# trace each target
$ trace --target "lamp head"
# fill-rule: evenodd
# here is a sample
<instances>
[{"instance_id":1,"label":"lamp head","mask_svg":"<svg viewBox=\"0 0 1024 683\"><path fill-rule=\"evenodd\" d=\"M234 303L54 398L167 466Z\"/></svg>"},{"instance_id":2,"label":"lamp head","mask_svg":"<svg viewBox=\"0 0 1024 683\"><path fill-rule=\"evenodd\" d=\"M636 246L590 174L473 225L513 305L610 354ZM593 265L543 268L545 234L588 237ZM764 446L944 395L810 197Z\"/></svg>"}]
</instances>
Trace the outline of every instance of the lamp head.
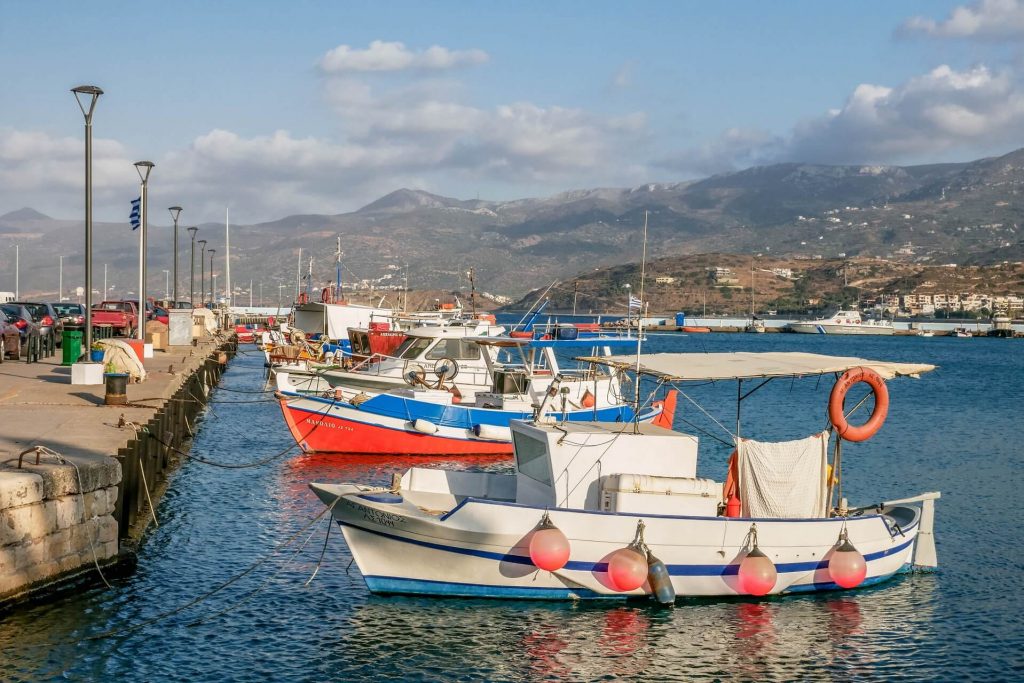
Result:
<instances>
[{"instance_id":1,"label":"lamp head","mask_svg":"<svg viewBox=\"0 0 1024 683\"><path fill-rule=\"evenodd\" d=\"M156 165L150 161L139 161L134 163L135 166L141 181L145 184L148 180L149 175L152 169Z\"/></svg>"},{"instance_id":2,"label":"lamp head","mask_svg":"<svg viewBox=\"0 0 1024 683\"><path fill-rule=\"evenodd\" d=\"M85 117L87 124L91 124L91 120L94 109L99 96L103 94L103 90L96 86L90 85L80 85L71 89L82 112ZM82 98L83 95L89 97L89 107L84 106Z\"/></svg>"},{"instance_id":3,"label":"lamp head","mask_svg":"<svg viewBox=\"0 0 1024 683\"><path fill-rule=\"evenodd\" d=\"M194 226L187 228L187 230L190 233L193 240L195 239L195 235L198 231L198 227Z\"/></svg>"},{"instance_id":4,"label":"lamp head","mask_svg":"<svg viewBox=\"0 0 1024 683\"><path fill-rule=\"evenodd\" d=\"M173 206L168 209L172 217L172 219L176 224L183 208L179 206Z\"/></svg>"}]
</instances>

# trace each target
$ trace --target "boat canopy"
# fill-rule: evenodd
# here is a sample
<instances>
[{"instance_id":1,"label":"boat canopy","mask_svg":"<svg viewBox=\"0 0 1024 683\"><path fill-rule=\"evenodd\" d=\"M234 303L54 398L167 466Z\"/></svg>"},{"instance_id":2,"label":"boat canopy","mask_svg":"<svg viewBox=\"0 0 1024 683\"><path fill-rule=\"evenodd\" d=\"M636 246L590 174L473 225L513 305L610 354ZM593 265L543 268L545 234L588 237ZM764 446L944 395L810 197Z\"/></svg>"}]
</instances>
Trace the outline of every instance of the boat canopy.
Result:
<instances>
[{"instance_id":1,"label":"boat canopy","mask_svg":"<svg viewBox=\"0 0 1024 683\"><path fill-rule=\"evenodd\" d=\"M582 348L591 349L595 347L624 347L629 346L635 348L637 344L637 337L580 337L576 339L543 339L521 338L502 336L494 337L476 337L468 339L480 345L503 347L552 348L562 349L567 348Z\"/></svg>"},{"instance_id":2,"label":"boat canopy","mask_svg":"<svg viewBox=\"0 0 1024 683\"><path fill-rule=\"evenodd\" d=\"M640 373L668 381L717 380L812 376L844 372L852 368L867 367L886 379L902 376L918 377L922 373L935 369L935 365L870 360L852 357L843 357L797 352L734 352L730 353L661 353L640 355ZM582 357L577 360L612 366L624 370L637 370L637 357L620 355L607 357Z\"/></svg>"}]
</instances>

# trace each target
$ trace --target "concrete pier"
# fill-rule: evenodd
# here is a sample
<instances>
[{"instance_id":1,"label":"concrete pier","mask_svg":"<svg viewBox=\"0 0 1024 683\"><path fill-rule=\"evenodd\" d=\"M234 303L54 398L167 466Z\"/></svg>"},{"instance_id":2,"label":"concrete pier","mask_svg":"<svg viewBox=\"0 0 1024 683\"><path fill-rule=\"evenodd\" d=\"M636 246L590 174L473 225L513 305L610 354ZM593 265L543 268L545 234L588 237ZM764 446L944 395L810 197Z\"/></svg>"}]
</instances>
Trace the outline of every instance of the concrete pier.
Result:
<instances>
[{"instance_id":1,"label":"concrete pier","mask_svg":"<svg viewBox=\"0 0 1024 683\"><path fill-rule=\"evenodd\" d=\"M173 450L187 448L194 418L206 403L208 388L215 385L235 347L233 342L206 338L193 347L172 347L145 361L147 380L127 387L128 406L105 406L103 386L70 385L70 368L61 366L56 356L33 364L9 361L0 364L0 609L31 597L84 581L99 580L96 564L109 569L131 558L133 547L152 517L150 503L157 505L169 471L178 461Z\"/></svg>"}]
</instances>

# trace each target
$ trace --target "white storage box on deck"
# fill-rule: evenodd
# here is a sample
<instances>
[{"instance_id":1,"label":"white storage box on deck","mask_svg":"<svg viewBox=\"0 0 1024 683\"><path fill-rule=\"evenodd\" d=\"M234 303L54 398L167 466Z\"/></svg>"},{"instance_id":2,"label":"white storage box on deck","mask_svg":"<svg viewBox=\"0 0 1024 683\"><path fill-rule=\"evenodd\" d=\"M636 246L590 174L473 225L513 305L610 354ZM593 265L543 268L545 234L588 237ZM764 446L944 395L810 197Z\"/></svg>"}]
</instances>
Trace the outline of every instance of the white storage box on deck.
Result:
<instances>
[{"instance_id":1,"label":"white storage box on deck","mask_svg":"<svg viewBox=\"0 0 1024 683\"><path fill-rule=\"evenodd\" d=\"M623 473L606 476L602 484L602 510L609 512L716 517L723 484L708 479L698 478L655 476Z\"/></svg>"},{"instance_id":2,"label":"white storage box on deck","mask_svg":"<svg viewBox=\"0 0 1024 683\"><path fill-rule=\"evenodd\" d=\"M426 389L400 388L390 391L392 395L414 400L445 405L451 405L453 396L450 392L441 390Z\"/></svg>"}]
</instances>

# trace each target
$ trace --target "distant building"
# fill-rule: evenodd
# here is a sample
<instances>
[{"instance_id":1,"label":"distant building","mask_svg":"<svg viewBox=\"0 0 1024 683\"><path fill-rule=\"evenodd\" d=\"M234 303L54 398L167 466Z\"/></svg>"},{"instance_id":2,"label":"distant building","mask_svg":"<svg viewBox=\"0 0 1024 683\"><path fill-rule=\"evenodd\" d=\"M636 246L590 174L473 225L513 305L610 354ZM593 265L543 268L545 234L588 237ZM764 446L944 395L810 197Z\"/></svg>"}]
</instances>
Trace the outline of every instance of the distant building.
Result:
<instances>
[{"instance_id":1,"label":"distant building","mask_svg":"<svg viewBox=\"0 0 1024 683\"><path fill-rule=\"evenodd\" d=\"M655 278L656 284L672 284L676 282L676 278L669 276L660 276Z\"/></svg>"}]
</instances>

